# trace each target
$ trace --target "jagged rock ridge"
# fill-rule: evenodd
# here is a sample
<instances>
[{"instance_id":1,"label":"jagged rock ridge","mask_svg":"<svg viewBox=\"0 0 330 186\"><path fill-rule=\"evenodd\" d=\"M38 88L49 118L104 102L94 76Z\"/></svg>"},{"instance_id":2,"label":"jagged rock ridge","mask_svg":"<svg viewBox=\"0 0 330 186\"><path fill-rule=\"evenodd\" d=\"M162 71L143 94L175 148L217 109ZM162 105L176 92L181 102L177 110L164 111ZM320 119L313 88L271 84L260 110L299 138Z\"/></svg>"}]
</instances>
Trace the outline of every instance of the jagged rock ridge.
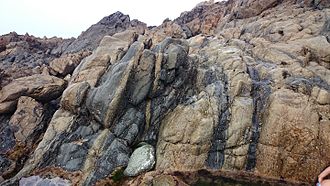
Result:
<instances>
[{"instance_id":1,"label":"jagged rock ridge","mask_svg":"<svg viewBox=\"0 0 330 186\"><path fill-rule=\"evenodd\" d=\"M101 20L76 39L60 41L50 52L56 54L39 74L13 80L0 91L1 134L0 161L2 176L5 180L4 185L16 184L23 177L36 176L57 178L61 177L71 184L86 185L102 184L145 185L168 183L192 184L197 179L185 180L182 175L215 175L219 172L228 171L235 175L245 173L252 177L260 177L285 180L285 185L310 184L325 165L329 165L330 131L330 58L329 28L330 2L326 0L314 1L275 0L271 1L257 0L230 0L225 2L204 2L172 21L167 20L160 26L151 28L118 12ZM130 168L124 171L127 176L129 171L140 176L118 180L116 175L120 174L128 164L132 154L139 154L139 147L155 148L145 161L152 165L155 158L155 166L148 174ZM0 54L6 57L9 48L7 43ZM150 171L149 167L140 171ZM25 146L29 150L22 151Z\"/></svg>"}]
</instances>

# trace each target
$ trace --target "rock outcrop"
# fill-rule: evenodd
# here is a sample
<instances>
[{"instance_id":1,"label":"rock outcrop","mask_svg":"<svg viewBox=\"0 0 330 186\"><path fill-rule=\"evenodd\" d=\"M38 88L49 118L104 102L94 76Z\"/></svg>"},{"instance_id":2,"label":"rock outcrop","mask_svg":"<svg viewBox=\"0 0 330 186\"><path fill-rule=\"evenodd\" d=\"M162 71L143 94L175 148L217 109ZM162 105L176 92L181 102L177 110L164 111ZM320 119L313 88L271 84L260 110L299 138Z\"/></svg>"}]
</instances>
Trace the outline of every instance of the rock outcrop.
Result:
<instances>
[{"instance_id":1,"label":"rock outcrop","mask_svg":"<svg viewBox=\"0 0 330 186\"><path fill-rule=\"evenodd\" d=\"M112 14L103 18L97 23L93 25L85 31L65 49L65 53L73 53L78 52L82 50L93 50L98 47L100 42L104 36L109 35L111 36L115 34L129 29L133 29L138 33L143 34L147 28L147 25L137 20L133 20L131 21L129 16L124 14L120 12L116 12Z\"/></svg>"},{"instance_id":2,"label":"rock outcrop","mask_svg":"<svg viewBox=\"0 0 330 186\"><path fill-rule=\"evenodd\" d=\"M54 75L65 76L72 73L77 66L78 66L81 61L81 60L90 55L90 52L86 51L83 51L72 54L66 54L60 57L55 59L49 63L49 66L51 70L52 70Z\"/></svg>"},{"instance_id":3,"label":"rock outcrop","mask_svg":"<svg viewBox=\"0 0 330 186\"><path fill-rule=\"evenodd\" d=\"M15 80L1 89L0 94L0 108L2 108L0 114L7 113L15 109L16 104L18 100L21 96L28 96L38 100L46 102L58 98L62 93L66 86L66 82L59 78L53 76L37 74L31 76L19 78Z\"/></svg>"},{"instance_id":4,"label":"rock outcrop","mask_svg":"<svg viewBox=\"0 0 330 186\"><path fill-rule=\"evenodd\" d=\"M65 40L61 38L43 38L43 39L28 35L19 35L13 32L6 35L0 36L0 71L2 72L0 84L2 88L14 79L40 73L44 67L44 66L48 66L48 62L52 60L62 53L52 52L56 47L64 42L67 42L71 40Z\"/></svg>"},{"instance_id":5,"label":"rock outcrop","mask_svg":"<svg viewBox=\"0 0 330 186\"><path fill-rule=\"evenodd\" d=\"M46 74L50 74L61 77L71 73L79 63L95 49L99 46L100 42L104 36L110 35L111 36L115 34L126 30L130 30L140 34L143 34L147 28L147 25L137 20L130 20L130 16L117 12L105 17L96 24L93 25L85 31L76 39L75 38L65 39L55 37L51 38L37 38L28 34L22 35L12 32L6 35L0 36L0 86L3 87L13 80L18 78L42 73Z\"/></svg>"},{"instance_id":6,"label":"rock outcrop","mask_svg":"<svg viewBox=\"0 0 330 186\"><path fill-rule=\"evenodd\" d=\"M326 0L316 1L298 1L231 0L224 2L206 2L198 4L192 11L183 13L173 21L167 20L158 27L150 28L138 21L130 21L129 17L117 12L94 25L60 52L61 56L55 59L38 74L13 80L0 91L0 159L0 175L5 179L4 186L21 182L51 182L49 178L61 177L57 182L78 185L165 185L208 183L218 183L218 178L239 178L239 185L250 179L250 183L265 183L283 185L307 185L313 182L320 171L330 163L328 152L330 148L330 83L330 59L329 26L330 2ZM26 151L21 150L30 144L34 144ZM1 47L2 53L8 48Z\"/></svg>"}]
</instances>

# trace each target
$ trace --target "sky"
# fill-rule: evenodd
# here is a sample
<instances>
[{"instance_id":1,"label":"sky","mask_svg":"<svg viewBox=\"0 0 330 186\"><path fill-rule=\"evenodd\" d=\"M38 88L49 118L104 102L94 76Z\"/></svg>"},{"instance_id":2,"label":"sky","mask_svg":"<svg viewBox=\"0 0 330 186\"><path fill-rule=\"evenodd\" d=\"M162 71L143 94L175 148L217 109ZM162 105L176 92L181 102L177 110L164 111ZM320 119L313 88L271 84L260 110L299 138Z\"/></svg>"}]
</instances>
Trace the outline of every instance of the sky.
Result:
<instances>
[{"instance_id":1,"label":"sky","mask_svg":"<svg viewBox=\"0 0 330 186\"><path fill-rule=\"evenodd\" d=\"M131 20L133 19L137 19L148 24L148 26L155 26L159 25L167 18L173 19L179 16L181 12L190 10L204 0L0 0L0 35L6 34L12 31L22 34L28 33L35 36L42 37L51 37L55 36L64 38L77 37L83 31L103 18L117 11L130 15Z\"/></svg>"}]
</instances>

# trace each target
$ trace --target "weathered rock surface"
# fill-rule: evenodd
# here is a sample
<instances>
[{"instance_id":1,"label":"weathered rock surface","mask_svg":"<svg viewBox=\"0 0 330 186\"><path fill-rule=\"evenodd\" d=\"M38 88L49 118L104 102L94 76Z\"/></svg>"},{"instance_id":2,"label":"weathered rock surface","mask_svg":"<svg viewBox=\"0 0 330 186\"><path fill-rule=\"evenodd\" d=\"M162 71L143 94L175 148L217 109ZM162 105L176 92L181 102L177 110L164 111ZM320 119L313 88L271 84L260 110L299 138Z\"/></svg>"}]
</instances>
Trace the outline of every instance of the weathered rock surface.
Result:
<instances>
[{"instance_id":1,"label":"weathered rock surface","mask_svg":"<svg viewBox=\"0 0 330 186\"><path fill-rule=\"evenodd\" d=\"M17 108L15 112L12 116L9 122L13 127L16 131L14 135L17 142L23 144L32 145L35 139L31 139L31 135L33 135L33 133L38 133L45 126L42 126L42 122L44 113L45 112L42 104L37 102L32 98L24 96L21 96L18 101Z\"/></svg>"},{"instance_id":2,"label":"weathered rock surface","mask_svg":"<svg viewBox=\"0 0 330 186\"><path fill-rule=\"evenodd\" d=\"M55 59L49 63L50 68L57 73L54 75L58 74L62 76L66 76L67 74L71 74L76 67L78 66L82 59L91 54L87 51L83 51L73 54L66 54L60 57Z\"/></svg>"},{"instance_id":3,"label":"weathered rock surface","mask_svg":"<svg viewBox=\"0 0 330 186\"><path fill-rule=\"evenodd\" d=\"M0 90L0 113L9 113L0 115L0 169L6 185L15 184L23 177L34 175L58 177L63 176L74 185L130 184L134 185L167 184L195 184L199 180L185 180L185 175L205 176L206 180L218 182L213 176L219 172L228 171L245 175L295 181L286 184L310 184L324 167L329 164L330 133L330 61L329 26L330 4L329 0L313 1L297 1L231 0L224 2L206 2L198 4L192 11L183 13L175 21L166 20L161 26L149 28L137 21L130 21L128 17L118 12L103 19L71 43L61 42L52 52L63 55L51 62L51 68L44 64L41 74L17 79ZM57 105L57 100L60 106L53 115L50 122L40 122L50 103ZM135 149L139 143L148 143L149 152L155 151L155 167L151 156L142 158L140 151L142 147ZM35 144L24 157L17 147L20 142L31 143L32 138ZM42 137L32 135L40 125L46 130ZM8 51L7 41L1 41L0 50ZM84 50L94 50L90 56L83 57ZM49 73L59 77L44 75ZM123 175L138 177L129 178Z\"/></svg>"},{"instance_id":4,"label":"weathered rock surface","mask_svg":"<svg viewBox=\"0 0 330 186\"><path fill-rule=\"evenodd\" d=\"M157 119L158 121L145 130L147 104L145 100L153 89L153 96L157 97L161 96L172 101L182 95L172 87L184 87L191 76L189 74L193 69L187 62L187 45L181 40L168 39L151 50L146 48L148 42L142 38L132 44L122 58L113 61L105 60L105 72L93 83L89 84L87 75L85 77L87 81L73 82L77 80L72 78L73 81L65 91L61 101L61 108L55 113L43 138L36 149L35 153L23 169L16 176L24 175L33 170L41 170L45 167L57 166L72 173L79 170L83 171L82 178L78 180L80 184L93 184L98 180L106 178L117 168L128 164L133 145L143 138L155 144L160 123L159 119L171 104L164 105L164 109L152 114L149 119ZM101 62L104 58L98 55L104 55L101 50L106 47L107 40L121 40L114 35L113 39L106 37L99 48L90 57L83 61L73 74L74 77L82 71L92 62ZM151 108L163 103L159 99L155 103L151 103ZM108 54L118 51L118 48L110 48ZM157 70L153 67L145 64L158 64ZM166 95L165 90L172 92L170 96ZM86 93L86 101L81 101ZM172 61L168 66L165 61ZM129 107L122 107L122 105L132 105ZM156 75L159 80L153 80ZM138 89L145 90L139 93ZM121 42L125 42L126 36ZM149 76L151 72L156 74ZM151 83L157 83L153 87Z\"/></svg>"},{"instance_id":5,"label":"weathered rock surface","mask_svg":"<svg viewBox=\"0 0 330 186\"><path fill-rule=\"evenodd\" d=\"M73 73L70 83L75 83L79 82L86 81L93 87L95 86L100 78L106 70L109 65L114 63L118 60L122 58L127 51L132 42L136 41L137 37L136 33L133 31L124 31L126 32L116 34L112 36L108 36L104 37L100 43L100 45L93 53L93 54L84 59L81 63L75 70Z\"/></svg>"},{"instance_id":6,"label":"weathered rock surface","mask_svg":"<svg viewBox=\"0 0 330 186\"><path fill-rule=\"evenodd\" d=\"M89 82L88 84L85 80L84 82L81 82L72 84L69 86L67 88L63 93L63 95L61 101L61 107L66 110L70 111L73 113L78 113L87 93L87 92L90 87Z\"/></svg>"},{"instance_id":7,"label":"weathered rock surface","mask_svg":"<svg viewBox=\"0 0 330 186\"><path fill-rule=\"evenodd\" d=\"M111 36L117 33L124 31L128 29L132 29L136 31L141 34L143 34L148 25L137 20L133 20L131 21L129 16L124 14L120 12L117 12L105 17L97 23L93 25L84 32L74 41L65 49L65 53L71 53L78 52L84 49L93 50L98 47L99 44L103 37L108 35Z\"/></svg>"},{"instance_id":8,"label":"weathered rock surface","mask_svg":"<svg viewBox=\"0 0 330 186\"><path fill-rule=\"evenodd\" d=\"M14 32L5 35L0 36L0 71L3 71L3 76L1 77L0 86L2 87L8 84L13 80L18 78L40 73L44 65L48 66L48 63L55 58L62 54L54 50L63 43L68 42L73 42L69 39L55 38L38 38L27 34L23 35L19 35Z\"/></svg>"},{"instance_id":9,"label":"weathered rock surface","mask_svg":"<svg viewBox=\"0 0 330 186\"><path fill-rule=\"evenodd\" d=\"M38 176L30 176L32 177L23 178L20 180L19 185L22 186L40 185L47 186L69 186L70 184L68 180L64 180L58 177L51 179L44 179Z\"/></svg>"},{"instance_id":10,"label":"weathered rock surface","mask_svg":"<svg viewBox=\"0 0 330 186\"><path fill-rule=\"evenodd\" d=\"M120 107L120 104L123 98L125 89L131 72L133 67L133 64L138 62L139 55L133 55L141 53L144 47L142 43L136 42L130 48L125 55L122 60L112 66L102 77L105 81L99 86L91 90L88 95L86 101L87 106L94 117L106 127L108 127L111 125L116 114L117 108Z\"/></svg>"},{"instance_id":11,"label":"weathered rock surface","mask_svg":"<svg viewBox=\"0 0 330 186\"><path fill-rule=\"evenodd\" d=\"M2 111L1 113L6 113L11 111L15 108L17 101L20 96L28 96L38 100L46 102L46 101L50 101L59 97L62 93L66 86L66 82L59 78L52 76L48 75L44 75L38 74L40 75L34 75L26 77L16 79L12 82L4 87L0 91L0 107Z\"/></svg>"},{"instance_id":12,"label":"weathered rock surface","mask_svg":"<svg viewBox=\"0 0 330 186\"><path fill-rule=\"evenodd\" d=\"M127 176L136 176L140 174L141 173L151 170L155 164L155 151L154 147L148 144L146 144L142 146L134 150L134 151L131 156L126 169L125 168L124 174Z\"/></svg>"},{"instance_id":13,"label":"weathered rock surface","mask_svg":"<svg viewBox=\"0 0 330 186\"><path fill-rule=\"evenodd\" d=\"M270 185L283 186L294 186L299 185L306 186L310 184L304 184L297 182L283 180L279 182L278 180L271 178L264 178L247 172L223 171L213 171L202 169L204 170L194 171L151 171L143 175L141 175L132 180L128 179L120 182L111 182L114 184L126 185L135 186L146 185L165 186L163 185L169 186L184 185L182 186L195 185L214 185L237 186L255 185L264 186Z\"/></svg>"},{"instance_id":14,"label":"weathered rock surface","mask_svg":"<svg viewBox=\"0 0 330 186\"><path fill-rule=\"evenodd\" d=\"M157 162L156 169L192 170L200 168L204 166L211 143L210 142L213 132L214 125L216 124L218 113L217 114L218 109L216 105L217 101L207 93L202 93L187 106L178 106L162 120L162 127L160 130L157 148Z\"/></svg>"},{"instance_id":15,"label":"weathered rock surface","mask_svg":"<svg viewBox=\"0 0 330 186\"><path fill-rule=\"evenodd\" d=\"M1 143L2 145L0 151L1 166L2 172L1 170L0 176L7 177L12 174L16 171L22 168L29 155L35 148L43 133L46 129L48 125L50 119L55 111L55 106L51 103L43 105L32 98L31 97L21 96L18 101L17 108L15 112L8 121L2 121L2 126L1 130L2 136Z\"/></svg>"},{"instance_id":16,"label":"weathered rock surface","mask_svg":"<svg viewBox=\"0 0 330 186\"><path fill-rule=\"evenodd\" d=\"M129 16L125 15L120 12L117 12L104 18L85 31L76 39L75 38L65 39L55 37L51 38L38 38L27 34L23 35L19 35L14 32L1 36L0 37L0 86L2 87L8 84L15 79L36 74L47 73L51 72L52 75L63 77L66 75L71 73L84 57L88 56L90 52L97 48L104 36L111 36L115 34L126 30L130 30L139 34L143 34L147 28L147 25L137 20L130 20Z\"/></svg>"}]
</instances>

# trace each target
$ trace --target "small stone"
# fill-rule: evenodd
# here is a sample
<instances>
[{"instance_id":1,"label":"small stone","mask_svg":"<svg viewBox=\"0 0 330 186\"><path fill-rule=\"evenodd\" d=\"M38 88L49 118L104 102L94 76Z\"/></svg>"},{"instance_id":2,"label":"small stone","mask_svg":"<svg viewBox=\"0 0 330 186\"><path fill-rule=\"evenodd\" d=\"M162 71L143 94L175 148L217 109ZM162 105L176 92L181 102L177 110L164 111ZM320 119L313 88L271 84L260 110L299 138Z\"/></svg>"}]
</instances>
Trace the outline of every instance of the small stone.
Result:
<instances>
[{"instance_id":1,"label":"small stone","mask_svg":"<svg viewBox=\"0 0 330 186\"><path fill-rule=\"evenodd\" d=\"M317 100L318 103L323 105L328 104L330 104L330 92L326 91L328 90L321 89L318 95Z\"/></svg>"},{"instance_id":2,"label":"small stone","mask_svg":"<svg viewBox=\"0 0 330 186\"><path fill-rule=\"evenodd\" d=\"M141 173L147 171L151 170L155 164L155 151L153 146L148 144L146 144L141 147L137 148L132 154L129 160L128 165L124 172L124 175L129 176L136 176Z\"/></svg>"}]
</instances>

